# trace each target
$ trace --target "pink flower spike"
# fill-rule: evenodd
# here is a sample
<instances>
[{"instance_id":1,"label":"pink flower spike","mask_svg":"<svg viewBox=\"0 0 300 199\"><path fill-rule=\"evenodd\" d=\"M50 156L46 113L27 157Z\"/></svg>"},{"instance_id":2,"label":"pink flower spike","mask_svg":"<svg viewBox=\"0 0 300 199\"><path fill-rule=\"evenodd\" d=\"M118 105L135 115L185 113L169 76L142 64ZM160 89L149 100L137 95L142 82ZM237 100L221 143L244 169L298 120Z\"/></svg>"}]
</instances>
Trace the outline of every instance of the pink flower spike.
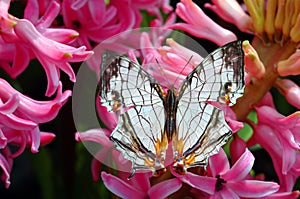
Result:
<instances>
[{"instance_id":1,"label":"pink flower spike","mask_svg":"<svg viewBox=\"0 0 300 199\"><path fill-rule=\"evenodd\" d=\"M237 26L241 31L249 33L253 33L254 30L253 25L252 18L248 15L245 12L240 5L236 0L213 0L214 5L207 3L203 6L210 9L213 11L224 20Z\"/></svg>"},{"instance_id":2,"label":"pink flower spike","mask_svg":"<svg viewBox=\"0 0 300 199\"><path fill-rule=\"evenodd\" d=\"M278 89L281 94L283 94L289 103L299 109L300 109L300 87L292 81L287 79L280 79L278 78L275 83L276 88Z\"/></svg>"},{"instance_id":3,"label":"pink flower spike","mask_svg":"<svg viewBox=\"0 0 300 199\"><path fill-rule=\"evenodd\" d=\"M185 31L197 37L206 39L210 40L219 45L223 45L232 41L238 40L237 37L230 31L223 28L217 24L212 20L194 3L190 0L181 0L181 3L177 3L176 13L187 23L177 23L173 25L168 26L168 28L176 29L180 29Z\"/></svg>"}]
</instances>

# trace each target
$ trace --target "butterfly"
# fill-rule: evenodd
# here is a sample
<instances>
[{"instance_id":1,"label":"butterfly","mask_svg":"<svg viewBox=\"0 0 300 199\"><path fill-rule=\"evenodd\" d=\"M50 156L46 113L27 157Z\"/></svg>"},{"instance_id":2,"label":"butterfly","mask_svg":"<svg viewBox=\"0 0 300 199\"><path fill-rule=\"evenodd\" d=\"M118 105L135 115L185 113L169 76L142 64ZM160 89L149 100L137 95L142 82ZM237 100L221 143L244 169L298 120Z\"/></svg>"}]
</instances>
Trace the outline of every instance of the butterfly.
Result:
<instances>
[{"instance_id":1,"label":"butterfly","mask_svg":"<svg viewBox=\"0 0 300 199\"><path fill-rule=\"evenodd\" d=\"M123 56L114 57L107 65L102 64L99 86L99 92L101 103L110 112L119 113L118 123L110 137L124 157L132 162L132 177L136 170L151 170L154 176L158 176L166 171L166 157L168 146L172 145L173 167L174 171L180 174L184 174L188 168L207 165L208 158L217 153L220 147L226 143L232 132L225 120L223 111L210 104L209 102L217 102L231 105L235 103L237 98L243 94L244 84L244 55L241 41L235 41L219 48L210 54L186 77L177 89L173 86L165 90L158 81L138 64Z\"/></svg>"}]
</instances>

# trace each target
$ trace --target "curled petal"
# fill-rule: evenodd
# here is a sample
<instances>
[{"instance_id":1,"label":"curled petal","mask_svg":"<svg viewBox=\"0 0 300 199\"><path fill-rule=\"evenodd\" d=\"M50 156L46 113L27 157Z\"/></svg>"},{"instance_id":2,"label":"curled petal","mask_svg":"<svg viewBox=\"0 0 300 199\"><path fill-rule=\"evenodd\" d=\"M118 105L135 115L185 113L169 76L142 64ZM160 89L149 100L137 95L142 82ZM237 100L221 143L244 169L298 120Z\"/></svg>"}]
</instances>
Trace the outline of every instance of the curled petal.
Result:
<instances>
[{"instance_id":1,"label":"curled petal","mask_svg":"<svg viewBox=\"0 0 300 199\"><path fill-rule=\"evenodd\" d=\"M248 15L245 12L240 5L236 0L213 0L214 5L207 3L203 6L212 10L217 14L224 20L237 26L241 31L251 33L254 31L252 18Z\"/></svg>"},{"instance_id":2,"label":"curled petal","mask_svg":"<svg viewBox=\"0 0 300 199\"><path fill-rule=\"evenodd\" d=\"M300 87L292 81L287 79L277 79L275 83L275 85L280 92L280 93L284 95L288 102L292 105L300 109Z\"/></svg>"},{"instance_id":3,"label":"curled petal","mask_svg":"<svg viewBox=\"0 0 300 199\"><path fill-rule=\"evenodd\" d=\"M176 12L183 20L187 22L187 24L183 23L177 23L173 25L168 26L168 28L176 29L180 29L185 31L195 36L200 38L204 38L212 41L219 45L223 45L237 39L235 35L230 31L223 28L217 24L206 15L204 13L197 5L190 0L181 0L181 3L177 4Z\"/></svg>"},{"instance_id":4,"label":"curled petal","mask_svg":"<svg viewBox=\"0 0 300 199\"><path fill-rule=\"evenodd\" d=\"M277 69L279 75L284 76L292 75L296 75L300 74L300 50L297 50L297 51L286 60L285 60L278 62Z\"/></svg>"},{"instance_id":5,"label":"curled petal","mask_svg":"<svg viewBox=\"0 0 300 199\"><path fill-rule=\"evenodd\" d=\"M1 101L0 99L0 113L3 114L10 114L14 112L18 106L19 104L19 96L17 94L13 94L2 106Z\"/></svg>"},{"instance_id":6,"label":"curled petal","mask_svg":"<svg viewBox=\"0 0 300 199\"><path fill-rule=\"evenodd\" d=\"M11 166L5 157L5 155L4 157L1 153L0 156L0 166L2 169L1 180L4 180L5 182L5 187L8 188L10 184L10 174Z\"/></svg>"},{"instance_id":7,"label":"curled petal","mask_svg":"<svg viewBox=\"0 0 300 199\"><path fill-rule=\"evenodd\" d=\"M81 142L88 141L92 141L98 143L99 143L105 147L103 148L108 148L113 145L112 141L110 140L106 134L107 134L106 129L90 129L90 130L83 132L77 132L75 135L75 139L78 141L83 141Z\"/></svg>"},{"instance_id":8,"label":"curled petal","mask_svg":"<svg viewBox=\"0 0 300 199\"><path fill-rule=\"evenodd\" d=\"M202 62L203 58L197 53L181 45L175 41L171 38L170 38L166 40L166 42L171 48L174 53L182 56L183 57L188 59L189 60L191 58L190 62L195 66L196 66Z\"/></svg>"}]
</instances>

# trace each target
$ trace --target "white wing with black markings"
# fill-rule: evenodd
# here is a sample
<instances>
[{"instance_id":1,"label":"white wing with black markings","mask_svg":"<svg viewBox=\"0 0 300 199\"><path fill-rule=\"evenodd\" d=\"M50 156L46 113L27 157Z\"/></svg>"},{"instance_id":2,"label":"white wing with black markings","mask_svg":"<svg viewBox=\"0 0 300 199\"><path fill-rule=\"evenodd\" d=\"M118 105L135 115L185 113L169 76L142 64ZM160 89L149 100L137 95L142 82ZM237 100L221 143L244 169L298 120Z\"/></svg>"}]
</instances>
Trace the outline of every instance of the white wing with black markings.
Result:
<instances>
[{"instance_id":1,"label":"white wing with black markings","mask_svg":"<svg viewBox=\"0 0 300 199\"><path fill-rule=\"evenodd\" d=\"M102 105L106 106L109 112L114 112L119 111L121 112L117 126L111 135L111 140L115 142L117 148L121 151L125 158L129 159L133 164L133 171L137 169L146 169L154 171L164 169L165 151L168 143L163 133L165 120L164 106L161 98L163 94L163 90L156 80L138 65L125 57L121 56L115 58L109 65L103 68L100 79L100 95Z\"/></svg>"},{"instance_id":2,"label":"white wing with black markings","mask_svg":"<svg viewBox=\"0 0 300 199\"><path fill-rule=\"evenodd\" d=\"M179 101L177 111L177 134L173 139L174 162L174 167L177 172L184 173L187 168L195 166L206 165L208 157L216 153L222 145L226 143L231 134L231 130L225 120L223 111L206 102L212 101L230 104L234 104L237 98L242 95L244 86L244 70L242 45L240 41L231 43L219 48L206 57L203 62L193 70L181 85L178 91L178 95Z\"/></svg>"}]
</instances>

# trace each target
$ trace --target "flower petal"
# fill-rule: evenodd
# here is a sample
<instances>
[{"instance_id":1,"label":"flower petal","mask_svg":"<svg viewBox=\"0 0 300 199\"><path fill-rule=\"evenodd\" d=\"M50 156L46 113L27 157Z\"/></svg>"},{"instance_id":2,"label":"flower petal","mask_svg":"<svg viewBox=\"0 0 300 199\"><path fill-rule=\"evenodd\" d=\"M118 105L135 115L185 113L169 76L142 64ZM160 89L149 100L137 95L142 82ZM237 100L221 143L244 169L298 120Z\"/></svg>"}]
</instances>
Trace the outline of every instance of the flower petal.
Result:
<instances>
[{"instance_id":1,"label":"flower petal","mask_svg":"<svg viewBox=\"0 0 300 199\"><path fill-rule=\"evenodd\" d=\"M182 184L180 180L176 178L172 179L166 180L162 182L157 184L150 188L149 192L148 190L148 194L150 198L151 199L163 199L179 190L181 188Z\"/></svg>"},{"instance_id":2,"label":"flower petal","mask_svg":"<svg viewBox=\"0 0 300 199\"><path fill-rule=\"evenodd\" d=\"M279 186L277 183L271 182L262 181L252 180L246 180L242 181L237 181L239 182L233 181L228 181L230 182L226 183L226 187L228 187L231 189L241 197L251 198L255 198L262 197L269 195L276 192L279 188Z\"/></svg>"},{"instance_id":3,"label":"flower petal","mask_svg":"<svg viewBox=\"0 0 300 199\"><path fill-rule=\"evenodd\" d=\"M234 180L236 181L244 179L249 173L254 163L254 157L250 151L246 148L245 152L242 155L236 162L229 171L222 175L221 173L221 176L222 178L227 181L228 180Z\"/></svg>"},{"instance_id":4,"label":"flower petal","mask_svg":"<svg viewBox=\"0 0 300 199\"><path fill-rule=\"evenodd\" d=\"M216 178L201 176L188 172L184 175L177 174L177 173L172 170L174 169L170 169L172 174L182 181L183 182L189 185L194 188L198 189L212 195L215 191L215 188L217 180Z\"/></svg>"},{"instance_id":5,"label":"flower petal","mask_svg":"<svg viewBox=\"0 0 300 199\"><path fill-rule=\"evenodd\" d=\"M147 195L143 192L140 191L129 185L122 180L110 174L108 174L102 171L101 176L104 184L107 188L109 190L116 195L122 198L126 199L130 199L134 197L134 198L138 199L142 199L147 198Z\"/></svg>"}]
</instances>

